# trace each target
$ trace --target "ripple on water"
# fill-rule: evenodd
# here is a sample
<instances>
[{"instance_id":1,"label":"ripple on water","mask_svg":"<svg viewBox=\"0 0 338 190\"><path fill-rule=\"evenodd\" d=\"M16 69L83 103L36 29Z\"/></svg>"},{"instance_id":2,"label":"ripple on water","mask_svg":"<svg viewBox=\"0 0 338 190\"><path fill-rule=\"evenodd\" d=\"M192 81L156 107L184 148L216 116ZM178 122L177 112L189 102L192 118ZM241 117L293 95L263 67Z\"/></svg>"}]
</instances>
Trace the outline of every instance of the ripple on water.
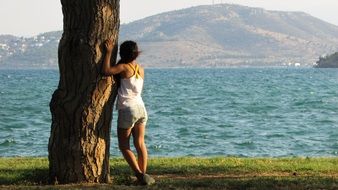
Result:
<instances>
[{"instance_id":1,"label":"ripple on water","mask_svg":"<svg viewBox=\"0 0 338 190\"><path fill-rule=\"evenodd\" d=\"M194 156L213 155L256 156L290 156L294 155L317 156L337 156L338 122L337 112L338 108L338 87L338 70L332 70L294 69L228 69L149 69L145 82L144 99L147 106L149 117L146 139L150 155L161 156L180 156L189 154ZM0 105L0 155L11 156L29 155L33 156L46 155L46 151L50 132L50 114L48 105L52 94L58 83L59 76L57 71L44 72L38 71L0 71L0 85L4 86L0 91L0 98L4 103ZM116 134L116 117L114 115L111 144L111 153L120 156Z\"/></svg>"},{"instance_id":2,"label":"ripple on water","mask_svg":"<svg viewBox=\"0 0 338 190\"><path fill-rule=\"evenodd\" d=\"M156 144L151 146L148 148L152 151L157 152L162 152L164 150L163 145L159 144Z\"/></svg>"},{"instance_id":3,"label":"ripple on water","mask_svg":"<svg viewBox=\"0 0 338 190\"><path fill-rule=\"evenodd\" d=\"M218 124L217 127L223 129L228 128L232 128L235 126L231 124Z\"/></svg>"},{"instance_id":4,"label":"ripple on water","mask_svg":"<svg viewBox=\"0 0 338 190\"><path fill-rule=\"evenodd\" d=\"M285 134L281 133L277 133L273 134L269 134L265 136L267 137L265 138L272 139L278 138L278 139L286 137L285 136Z\"/></svg>"},{"instance_id":5,"label":"ripple on water","mask_svg":"<svg viewBox=\"0 0 338 190\"><path fill-rule=\"evenodd\" d=\"M5 147L11 146L17 144L15 140L13 139L6 139L2 142L0 142L0 146Z\"/></svg>"},{"instance_id":6,"label":"ripple on water","mask_svg":"<svg viewBox=\"0 0 338 190\"><path fill-rule=\"evenodd\" d=\"M236 145L240 147L245 149L248 148L255 148L255 143L252 141L243 141L234 143Z\"/></svg>"},{"instance_id":7,"label":"ripple on water","mask_svg":"<svg viewBox=\"0 0 338 190\"><path fill-rule=\"evenodd\" d=\"M190 132L191 133L189 129L186 127L182 127L177 129L177 134L182 137L185 136L189 136Z\"/></svg>"}]
</instances>

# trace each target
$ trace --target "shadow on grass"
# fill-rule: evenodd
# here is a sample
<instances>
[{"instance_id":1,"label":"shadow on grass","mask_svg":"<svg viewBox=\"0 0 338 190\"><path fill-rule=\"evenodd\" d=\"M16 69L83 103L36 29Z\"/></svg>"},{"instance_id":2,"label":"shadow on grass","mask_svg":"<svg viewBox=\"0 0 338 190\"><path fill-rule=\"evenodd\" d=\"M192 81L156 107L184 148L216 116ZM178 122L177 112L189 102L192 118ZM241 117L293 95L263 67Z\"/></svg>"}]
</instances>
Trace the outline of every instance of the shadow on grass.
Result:
<instances>
[{"instance_id":1,"label":"shadow on grass","mask_svg":"<svg viewBox=\"0 0 338 190\"><path fill-rule=\"evenodd\" d=\"M0 185L48 185L49 183L49 170L47 169L10 169L6 168L8 169L1 169L0 172ZM132 173L128 166L119 166L115 167L110 167L110 169L111 175L113 179L113 183L116 184L131 185L133 180L131 178Z\"/></svg>"},{"instance_id":2,"label":"shadow on grass","mask_svg":"<svg viewBox=\"0 0 338 190\"><path fill-rule=\"evenodd\" d=\"M165 189L173 188L178 189L235 189L268 190L275 189L273 190L284 189L294 190L325 189L330 189L334 190L338 189L338 180L333 178L323 177L257 177L253 178L229 178L195 179L168 179L158 183L157 185Z\"/></svg>"},{"instance_id":3,"label":"shadow on grass","mask_svg":"<svg viewBox=\"0 0 338 190\"><path fill-rule=\"evenodd\" d=\"M202 174L200 173L206 174L229 173L234 174L241 173L241 174L249 172L248 170L243 170L243 168L238 166L230 166L224 167L208 165L210 166L199 166L179 165L173 165L169 166L163 165L150 165L148 170L153 173L160 174L175 174L179 175L192 174Z\"/></svg>"},{"instance_id":4,"label":"shadow on grass","mask_svg":"<svg viewBox=\"0 0 338 190\"><path fill-rule=\"evenodd\" d=\"M1 169L0 172L0 185L48 185L49 183L49 170L47 169L11 169L5 168L7 169ZM129 167L126 165L119 165L117 166L111 166L110 169L111 176L113 179L113 184L122 185L132 185L133 181L131 177L133 174Z\"/></svg>"},{"instance_id":5,"label":"shadow on grass","mask_svg":"<svg viewBox=\"0 0 338 190\"><path fill-rule=\"evenodd\" d=\"M156 179L156 185L147 188L150 189L179 189L177 190L186 189L250 189L254 190L289 189L293 190L318 189L330 189L334 190L338 189L338 178L333 177L309 176L266 176L247 177L243 175L243 177L217 177L217 174L245 174L242 170L236 167L228 168L208 167L169 167L164 165L160 166L159 165L153 166L149 165L150 174L154 175ZM129 167L125 165L111 166L111 174L114 178L114 184L119 185L125 185L129 186L133 184L130 177L132 173ZM215 177L208 177L207 174L216 174Z\"/></svg>"},{"instance_id":6,"label":"shadow on grass","mask_svg":"<svg viewBox=\"0 0 338 190\"><path fill-rule=\"evenodd\" d=\"M1 169L0 172L0 185L48 185L49 183L49 170L47 169L11 169L7 168L5 169ZM120 165L118 166L111 166L110 169L111 175L113 179L113 183L116 184L131 185L132 181L131 177L132 173L128 166L124 165Z\"/></svg>"},{"instance_id":7,"label":"shadow on grass","mask_svg":"<svg viewBox=\"0 0 338 190\"><path fill-rule=\"evenodd\" d=\"M155 185L147 188L148 189L203 189L258 189L262 190L273 189L293 189L297 190L314 189L338 189L338 178L334 177L308 176L297 176L253 177L216 177L204 176L209 173L217 174L219 172L224 174L237 172L237 168L230 168L227 172L223 169L219 170L212 168L180 167L169 167L156 165L158 166L152 166L148 169L155 177L157 181ZM45 187L48 183L48 169L9 169L8 168L0 170L0 190L2 185L19 185L9 188L12 189L20 189L21 186L28 185L28 187L22 187L21 189L74 189L74 186L51 186ZM116 187L128 189L140 189L140 186L134 186L133 179L131 177L133 174L129 167L124 164L117 164L110 167L111 175L113 179L113 184L108 184L96 185L95 188L80 185L75 187L78 189L116 189ZM176 176L173 178L169 177L171 176ZM171 174L167 176L166 174Z\"/></svg>"},{"instance_id":8,"label":"shadow on grass","mask_svg":"<svg viewBox=\"0 0 338 190\"><path fill-rule=\"evenodd\" d=\"M48 169L3 169L1 170L0 179L0 185L14 185L18 184L23 185L21 184L30 185L44 185L48 184Z\"/></svg>"}]
</instances>

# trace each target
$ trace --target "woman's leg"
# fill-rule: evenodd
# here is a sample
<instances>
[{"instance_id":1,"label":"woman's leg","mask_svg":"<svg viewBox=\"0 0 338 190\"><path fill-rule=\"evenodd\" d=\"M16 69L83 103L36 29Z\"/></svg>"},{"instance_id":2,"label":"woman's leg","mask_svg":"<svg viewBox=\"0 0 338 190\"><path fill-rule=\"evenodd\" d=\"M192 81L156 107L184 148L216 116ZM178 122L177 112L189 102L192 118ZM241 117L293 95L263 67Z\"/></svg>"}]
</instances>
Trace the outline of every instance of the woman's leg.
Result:
<instances>
[{"instance_id":1,"label":"woman's leg","mask_svg":"<svg viewBox=\"0 0 338 190\"><path fill-rule=\"evenodd\" d=\"M137 174L143 173L143 170L141 170L136 160L135 156L131 150L130 147L130 138L132 129L123 129L119 128L117 129L118 135L119 148L123 155L125 159L134 172Z\"/></svg>"},{"instance_id":2,"label":"woman's leg","mask_svg":"<svg viewBox=\"0 0 338 190\"><path fill-rule=\"evenodd\" d=\"M142 173L146 173L147 167L147 163L148 155L146 146L144 141L145 129L145 123L141 123L139 124L135 124L134 129L133 127L132 132L134 143L135 148L137 152L138 158L138 165Z\"/></svg>"}]
</instances>

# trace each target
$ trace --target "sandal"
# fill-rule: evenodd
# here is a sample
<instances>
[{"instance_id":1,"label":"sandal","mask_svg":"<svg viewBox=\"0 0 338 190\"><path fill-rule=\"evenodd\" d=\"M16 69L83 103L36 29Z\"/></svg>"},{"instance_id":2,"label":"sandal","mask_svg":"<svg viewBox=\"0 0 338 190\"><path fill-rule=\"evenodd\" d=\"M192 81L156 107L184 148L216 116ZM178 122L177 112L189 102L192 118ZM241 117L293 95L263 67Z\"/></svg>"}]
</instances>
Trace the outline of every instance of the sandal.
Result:
<instances>
[{"instance_id":1,"label":"sandal","mask_svg":"<svg viewBox=\"0 0 338 190\"><path fill-rule=\"evenodd\" d=\"M136 179L137 177L138 181L141 185L151 185L155 183L155 179L150 176L151 175L141 173L140 174L136 174Z\"/></svg>"}]
</instances>

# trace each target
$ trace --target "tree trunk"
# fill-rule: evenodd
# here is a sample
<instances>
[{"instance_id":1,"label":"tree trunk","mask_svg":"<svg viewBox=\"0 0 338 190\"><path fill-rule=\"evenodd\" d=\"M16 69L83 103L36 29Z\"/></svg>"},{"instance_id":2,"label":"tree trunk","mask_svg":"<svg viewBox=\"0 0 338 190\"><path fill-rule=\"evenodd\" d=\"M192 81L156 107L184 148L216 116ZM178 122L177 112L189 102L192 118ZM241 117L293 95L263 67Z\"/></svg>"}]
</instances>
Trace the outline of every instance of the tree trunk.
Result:
<instances>
[{"instance_id":1,"label":"tree trunk","mask_svg":"<svg viewBox=\"0 0 338 190\"><path fill-rule=\"evenodd\" d=\"M109 154L111 122L113 105L116 95L117 86L112 77L106 77L101 75L101 68L104 57L104 41L109 38L116 44L114 53L111 60L114 64L116 60L119 25L119 0L61 0L64 19L64 30L59 45L58 53L60 77L59 84L51 99L50 108L52 117L51 132L48 149L49 155L49 159L50 181L56 183L78 183L83 182L106 183L110 182Z\"/></svg>"}]
</instances>

